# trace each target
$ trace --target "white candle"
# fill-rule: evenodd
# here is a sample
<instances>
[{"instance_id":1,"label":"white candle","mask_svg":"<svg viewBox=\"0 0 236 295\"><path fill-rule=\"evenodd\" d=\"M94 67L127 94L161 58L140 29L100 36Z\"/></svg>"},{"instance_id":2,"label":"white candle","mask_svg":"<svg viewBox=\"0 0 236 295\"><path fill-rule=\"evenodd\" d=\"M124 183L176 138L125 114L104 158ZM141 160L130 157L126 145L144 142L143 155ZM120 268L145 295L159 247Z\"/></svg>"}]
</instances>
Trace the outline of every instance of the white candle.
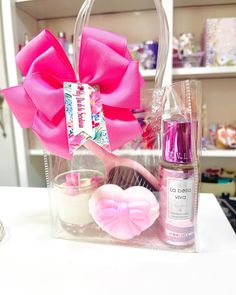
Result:
<instances>
[{"instance_id":1,"label":"white candle","mask_svg":"<svg viewBox=\"0 0 236 295\"><path fill-rule=\"evenodd\" d=\"M60 175L55 179L54 192L54 197L56 197L57 202L57 208L59 219L63 222L69 225L83 226L92 222L93 222L93 219L89 212L89 208L88 203L90 198L93 193L99 186L103 184L104 180L103 175L97 171L89 170L81 170L79 171L75 171ZM61 179L67 180L63 183L58 185L58 181L60 182ZM78 175L76 180L75 174ZM70 179L67 177L71 175ZM83 175L86 176L83 179Z\"/></svg>"}]
</instances>

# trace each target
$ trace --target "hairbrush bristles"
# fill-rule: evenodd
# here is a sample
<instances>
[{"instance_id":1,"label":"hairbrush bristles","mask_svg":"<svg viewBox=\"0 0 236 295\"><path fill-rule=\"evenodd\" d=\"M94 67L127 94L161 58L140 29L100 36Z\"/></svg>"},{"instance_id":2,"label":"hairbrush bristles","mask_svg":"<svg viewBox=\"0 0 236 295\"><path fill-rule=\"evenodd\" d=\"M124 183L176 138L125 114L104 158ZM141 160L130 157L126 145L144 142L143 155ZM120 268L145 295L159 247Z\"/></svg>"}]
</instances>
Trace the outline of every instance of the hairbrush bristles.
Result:
<instances>
[{"instance_id":1,"label":"hairbrush bristles","mask_svg":"<svg viewBox=\"0 0 236 295\"><path fill-rule=\"evenodd\" d=\"M109 172L106 183L119 185L122 189L126 189L132 186L142 186L148 189L155 194L156 194L157 190L152 184L143 177L140 173L133 169L128 167L122 166L119 166L112 168Z\"/></svg>"}]
</instances>

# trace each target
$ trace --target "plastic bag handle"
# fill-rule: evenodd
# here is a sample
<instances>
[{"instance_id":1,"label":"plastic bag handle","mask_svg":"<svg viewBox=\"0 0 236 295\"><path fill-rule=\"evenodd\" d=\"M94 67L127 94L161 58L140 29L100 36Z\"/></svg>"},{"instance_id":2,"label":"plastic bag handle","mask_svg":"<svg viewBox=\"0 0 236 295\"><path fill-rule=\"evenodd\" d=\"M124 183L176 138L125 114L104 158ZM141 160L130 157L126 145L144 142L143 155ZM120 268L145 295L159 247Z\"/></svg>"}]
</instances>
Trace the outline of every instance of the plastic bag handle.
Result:
<instances>
[{"instance_id":1,"label":"plastic bag handle","mask_svg":"<svg viewBox=\"0 0 236 295\"><path fill-rule=\"evenodd\" d=\"M169 43L169 32L167 18L161 0L154 0L155 5L157 13L160 12L159 23L160 32L159 39L158 55L157 59L157 63L154 89L158 89L162 87L164 73L165 71L168 53ZM89 19L93 5L96 0L85 0L78 14L75 25L74 30L74 69L78 79L79 79L79 75L78 71L79 65L79 59L80 41L83 28L88 24Z\"/></svg>"}]
</instances>

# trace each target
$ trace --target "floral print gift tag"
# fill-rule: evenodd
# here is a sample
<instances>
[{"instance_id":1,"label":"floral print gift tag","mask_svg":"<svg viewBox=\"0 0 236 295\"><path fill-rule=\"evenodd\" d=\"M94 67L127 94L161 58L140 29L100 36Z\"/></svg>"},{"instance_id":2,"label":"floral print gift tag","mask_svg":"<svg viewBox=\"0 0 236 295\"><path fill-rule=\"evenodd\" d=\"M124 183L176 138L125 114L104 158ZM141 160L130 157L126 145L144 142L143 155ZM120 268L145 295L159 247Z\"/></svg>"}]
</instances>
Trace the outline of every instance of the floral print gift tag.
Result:
<instances>
[{"instance_id":1,"label":"floral print gift tag","mask_svg":"<svg viewBox=\"0 0 236 295\"><path fill-rule=\"evenodd\" d=\"M105 121L102 105L102 102L99 89L91 86L87 84L79 83L64 82L64 96L65 102L66 122L69 150L71 154L84 143L88 140L92 140L100 146L109 151L110 151L109 141Z\"/></svg>"}]
</instances>

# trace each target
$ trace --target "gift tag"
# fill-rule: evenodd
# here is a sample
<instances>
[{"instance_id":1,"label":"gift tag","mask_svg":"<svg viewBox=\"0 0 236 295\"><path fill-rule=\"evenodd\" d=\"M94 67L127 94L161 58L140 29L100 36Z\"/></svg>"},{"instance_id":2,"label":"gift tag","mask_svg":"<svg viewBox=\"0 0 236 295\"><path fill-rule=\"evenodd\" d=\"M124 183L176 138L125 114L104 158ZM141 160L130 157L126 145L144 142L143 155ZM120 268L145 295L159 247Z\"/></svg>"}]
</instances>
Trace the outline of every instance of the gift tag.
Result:
<instances>
[{"instance_id":1,"label":"gift tag","mask_svg":"<svg viewBox=\"0 0 236 295\"><path fill-rule=\"evenodd\" d=\"M64 82L64 95L65 103L66 121L68 140L70 153L72 153L84 143L90 139L97 143L100 146L110 151L110 147L102 105L102 102L99 89L91 86L87 84L79 83Z\"/></svg>"}]
</instances>

